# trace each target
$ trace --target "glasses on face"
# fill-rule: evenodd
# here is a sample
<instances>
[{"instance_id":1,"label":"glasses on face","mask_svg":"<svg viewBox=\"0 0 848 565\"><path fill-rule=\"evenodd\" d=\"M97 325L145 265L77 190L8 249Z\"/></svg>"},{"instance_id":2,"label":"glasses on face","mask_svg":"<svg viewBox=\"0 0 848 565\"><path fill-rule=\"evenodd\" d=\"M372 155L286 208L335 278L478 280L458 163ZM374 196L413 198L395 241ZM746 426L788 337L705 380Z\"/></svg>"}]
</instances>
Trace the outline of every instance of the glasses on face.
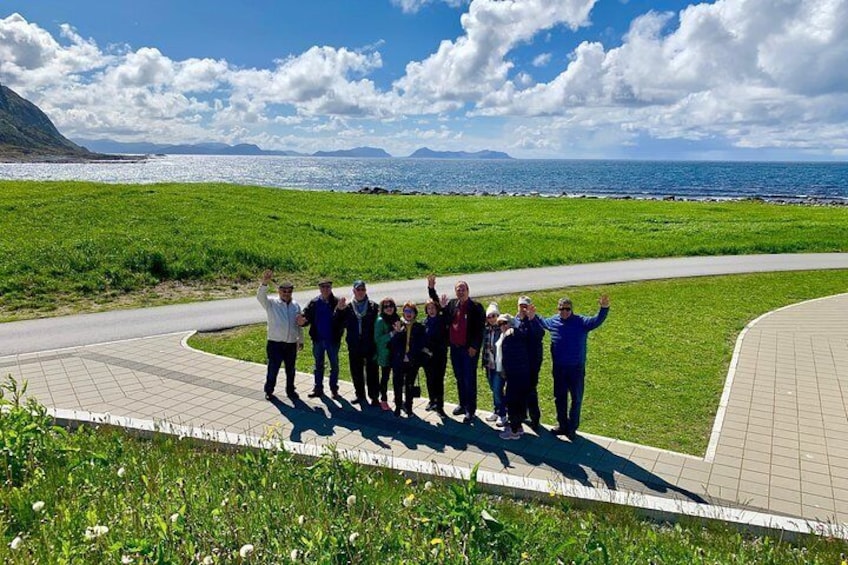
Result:
<instances>
[{"instance_id":1,"label":"glasses on face","mask_svg":"<svg viewBox=\"0 0 848 565\"><path fill-rule=\"evenodd\" d=\"M293 289L287 288L282 289L282 288L278 290L283 293L292 293L293 291Z\"/></svg>"},{"instance_id":2,"label":"glasses on face","mask_svg":"<svg viewBox=\"0 0 848 565\"><path fill-rule=\"evenodd\" d=\"M408 308L404 308L403 311L404 314L414 314L415 312L415 310Z\"/></svg>"},{"instance_id":3,"label":"glasses on face","mask_svg":"<svg viewBox=\"0 0 848 565\"><path fill-rule=\"evenodd\" d=\"M566 306L564 307L560 307L559 310L562 311L572 311L572 307Z\"/></svg>"},{"instance_id":4,"label":"glasses on face","mask_svg":"<svg viewBox=\"0 0 848 565\"><path fill-rule=\"evenodd\" d=\"M489 314L488 313L487 318L495 318L498 316L495 314Z\"/></svg>"},{"instance_id":5,"label":"glasses on face","mask_svg":"<svg viewBox=\"0 0 848 565\"><path fill-rule=\"evenodd\" d=\"M394 309L395 307L395 305L391 304L383 304L382 307L384 309Z\"/></svg>"}]
</instances>

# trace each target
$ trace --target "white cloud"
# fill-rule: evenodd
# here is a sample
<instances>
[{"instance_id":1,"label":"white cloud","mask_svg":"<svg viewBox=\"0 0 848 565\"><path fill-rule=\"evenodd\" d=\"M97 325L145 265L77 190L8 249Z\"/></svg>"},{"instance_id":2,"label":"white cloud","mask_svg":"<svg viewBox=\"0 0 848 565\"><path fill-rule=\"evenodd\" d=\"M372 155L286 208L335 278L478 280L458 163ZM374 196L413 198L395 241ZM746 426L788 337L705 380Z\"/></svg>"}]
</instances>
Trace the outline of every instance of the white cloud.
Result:
<instances>
[{"instance_id":1,"label":"white cloud","mask_svg":"<svg viewBox=\"0 0 848 565\"><path fill-rule=\"evenodd\" d=\"M548 52L542 53L533 58L532 65L535 67L543 67L547 65L551 60L552 54Z\"/></svg>"},{"instance_id":2,"label":"white cloud","mask_svg":"<svg viewBox=\"0 0 848 565\"><path fill-rule=\"evenodd\" d=\"M452 7L457 8L469 2L471 0L391 0L392 4L401 8L404 13L416 13L422 9L427 5L439 1L443 2Z\"/></svg>"}]
</instances>

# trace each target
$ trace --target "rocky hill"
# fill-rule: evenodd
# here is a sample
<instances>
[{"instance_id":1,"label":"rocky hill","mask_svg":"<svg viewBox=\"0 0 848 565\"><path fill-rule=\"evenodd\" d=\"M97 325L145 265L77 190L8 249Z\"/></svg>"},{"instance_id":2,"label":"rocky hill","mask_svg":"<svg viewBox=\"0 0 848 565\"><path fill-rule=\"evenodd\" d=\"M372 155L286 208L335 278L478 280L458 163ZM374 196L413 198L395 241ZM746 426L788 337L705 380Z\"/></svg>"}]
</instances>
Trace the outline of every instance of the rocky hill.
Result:
<instances>
[{"instance_id":1,"label":"rocky hill","mask_svg":"<svg viewBox=\"0 0 848 565\"><path fill-rule=\"evenodd\" d=\"M123 159L120 157L93 153L73 143L61 134L46 115L39 108L4 85L0 85L0 161L11 162L52 161L57 162L72 161L109 160Z\"/></svg>"}]
</instances>

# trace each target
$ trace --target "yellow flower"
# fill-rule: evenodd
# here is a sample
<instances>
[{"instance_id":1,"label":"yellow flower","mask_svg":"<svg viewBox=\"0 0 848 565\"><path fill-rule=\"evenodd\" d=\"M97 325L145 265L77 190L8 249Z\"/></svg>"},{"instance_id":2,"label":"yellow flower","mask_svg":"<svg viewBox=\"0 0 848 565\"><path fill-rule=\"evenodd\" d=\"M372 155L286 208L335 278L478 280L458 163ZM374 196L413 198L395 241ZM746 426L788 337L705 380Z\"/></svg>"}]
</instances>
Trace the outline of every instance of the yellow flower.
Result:
<instances>
[{"instance_id":1,"label":"yellow flower","mask_svg":"<svg viewBox=\"0 0 848 565\"><path fill-rule=\"evenodd\" d=\"M430 542L431 545L438 545L443 544L443 539L441 538L433 538Z\"/></svg>"},{"instance_id":2,"label":"yellow flower","mask_svg":"<svg viewBox=\"0 0 848 565\"><path fill-rule=\"evenodd\" d=\"M412 483L412 479L406 479L405 484L406 485L408 486L409 485Z\"/></svg>"}]
</instances>

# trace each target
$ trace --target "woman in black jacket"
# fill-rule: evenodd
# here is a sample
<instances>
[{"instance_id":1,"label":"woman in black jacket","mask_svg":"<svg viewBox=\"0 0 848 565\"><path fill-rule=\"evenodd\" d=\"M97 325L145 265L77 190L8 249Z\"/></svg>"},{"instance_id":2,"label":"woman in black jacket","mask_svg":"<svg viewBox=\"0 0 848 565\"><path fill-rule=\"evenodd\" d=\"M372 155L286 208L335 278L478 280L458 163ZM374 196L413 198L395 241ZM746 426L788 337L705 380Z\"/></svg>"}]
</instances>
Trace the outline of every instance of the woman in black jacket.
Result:
<instances>
[{"instance_id":1,"label":"woman in black jacket","mask_svg":"<svg viewBox=\"0 0 848 565\"><path fill-rule=\"evenodd\" d=\"M418 314L417 306L412 302L406 302L403 306L401 320L395 323L390 343L395 401L394 416L400 416L401 407L408 417L412 417L413 390L422 358L426 336L424 326L415 320Z\"/></svg>"},{"instance_id":2,"label":"woman in black jacket","mask_svg":"<svg viewBox=\"0 0 848 565\"><path fill-rule=\"evenodd\" d=\"M425 303L426 318L424 322L425 332L425 346L423 350L423 366L426 378L426 383L429 395L429 402L426 411L434 411L442 417L446 417L444 410L444 381L446 370L448 342L447 332L448 328L448 322L438 302L430 299Z\"/></svg>"}]
</instances>

